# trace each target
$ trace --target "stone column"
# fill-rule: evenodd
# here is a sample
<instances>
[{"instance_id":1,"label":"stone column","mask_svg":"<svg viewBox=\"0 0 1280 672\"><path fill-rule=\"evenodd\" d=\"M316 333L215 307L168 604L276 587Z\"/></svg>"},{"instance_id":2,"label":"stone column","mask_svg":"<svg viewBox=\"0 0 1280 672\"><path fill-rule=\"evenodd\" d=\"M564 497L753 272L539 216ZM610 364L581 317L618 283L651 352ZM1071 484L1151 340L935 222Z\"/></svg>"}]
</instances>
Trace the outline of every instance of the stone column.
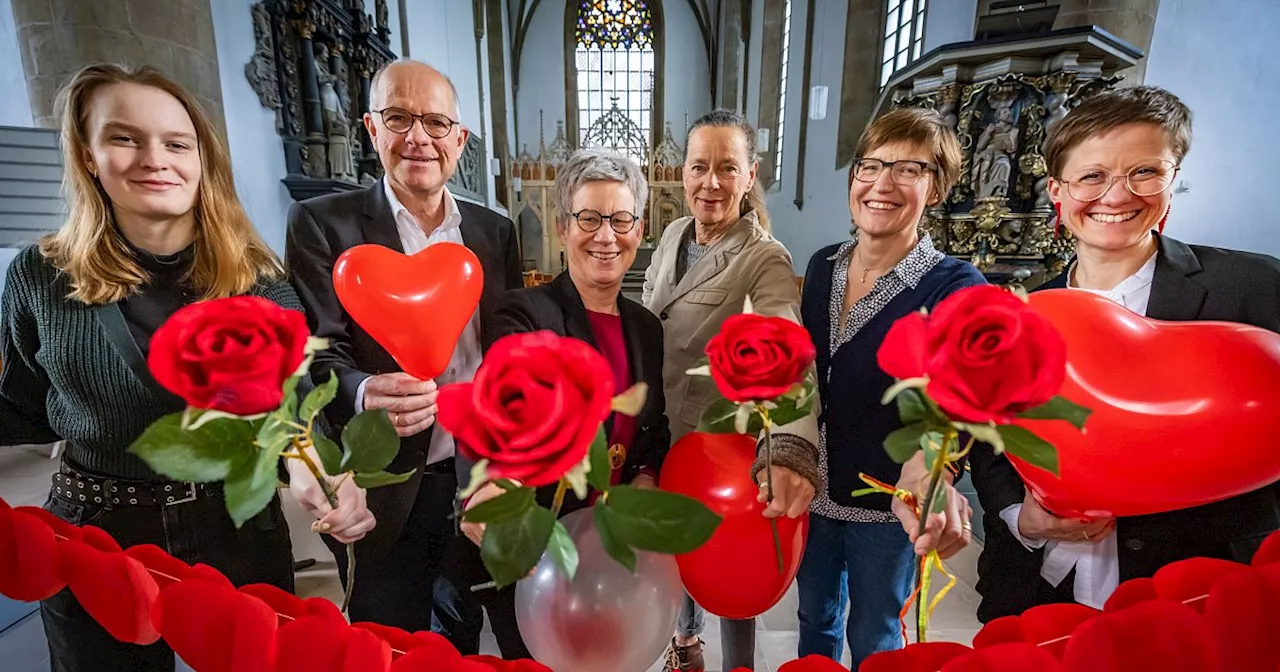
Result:
<instances>
[{"instance_id":1,"label":"stone column","mask_svg":"<svg viewBox=\"0 0 1280 672\"><path fill-rule=\"evenodd\" d=\"M1160 0L1061 0L1059 12L1053 28L1058 29L1088 25L1094 25L1128 42L1149 55ZM1144 80L1147 58L1142 58L1135 67L1119 71L1125 78L1122 85L1131 86L1141 84Z\"/></svg>"},{"instance_id":2,"label":"stone column","mask_svg":"<svg viewBox=\"0 0 1280 672\"><path fill-rule=\"evenodd\" d=\"M105 61L130 66L151 65L192 91L225 139L225 124L213 24L209 0L11 0L35 123L39 126L52 127L56 125L54 102L57 91L73 73L88 64Z\"/></svg>"}]
</instances>

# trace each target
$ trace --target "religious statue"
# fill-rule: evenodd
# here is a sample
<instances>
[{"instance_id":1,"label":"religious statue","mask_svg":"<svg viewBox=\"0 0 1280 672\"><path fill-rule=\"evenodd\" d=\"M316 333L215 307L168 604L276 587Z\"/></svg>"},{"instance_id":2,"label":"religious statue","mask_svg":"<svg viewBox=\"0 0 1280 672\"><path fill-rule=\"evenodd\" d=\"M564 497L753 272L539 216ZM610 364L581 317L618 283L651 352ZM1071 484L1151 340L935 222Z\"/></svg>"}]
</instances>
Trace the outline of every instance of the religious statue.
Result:
<instances>
[{"instance_id":1,"label":"religious statue","mask_svg":"<svg viewBox=\"0 0 1280 672\"><path fill-rule=\"evenodd\" d=\"M984 129L975 147L974 164L970 185L975 199L1007 196L1012 169L1012 161L1017 149L1018 131L1012 120L1012 110L1007 106L1001 106L996 109L996 120Z\"/></svg>"},{"instance_id":2,"label":"religious statue","mask_svg":"<svg viewBox=\"0 0 1280 672\"><path fill-rule=\"evenodd\" d=\"M255 39L255 49L253 57L245 66L245 75L258 97L261 104L275 113L276 128L277 134L283 131L282 104L274 50L274 41L270 16L263 3L256 3L251 8L253 19Z\"/></svg>"},{"instance_id":3,"label":"religious statue","mask_svg":"<svg viewBox=\"0 0 1280 672\"><path fill-rule=\"evenodd\" d=\"M1067 114L1067 102L1069 95L1066 91L1050 91L1045 98L1046 115L1043 124L1046 138L1053 129ZM1051 200L1048 194L1048 182L1050 177L1047 173L1035 183L1036 200L1033 207L1040 209L1046 209L1051 207Z\"/></svg>"},{"instance_id":4,"label":"religious statue","mask_svg":"<svg viewBox=\"0 0 1280 672\"><path fill-rule=\"evenodd\" d=\"M320 88L322 113L328 146L328 171L332 180L355 181L356 177L351 150L349 122L347 112L350 108L350 100L348 95L345 106L343 99L339 94L339 88L346 90L346 85L336 73L342 73L344 78L347 70L340 53L334 53L331 66L328 46L318 42L315 49L317 78Z\"/></svg>"}]
</instances>

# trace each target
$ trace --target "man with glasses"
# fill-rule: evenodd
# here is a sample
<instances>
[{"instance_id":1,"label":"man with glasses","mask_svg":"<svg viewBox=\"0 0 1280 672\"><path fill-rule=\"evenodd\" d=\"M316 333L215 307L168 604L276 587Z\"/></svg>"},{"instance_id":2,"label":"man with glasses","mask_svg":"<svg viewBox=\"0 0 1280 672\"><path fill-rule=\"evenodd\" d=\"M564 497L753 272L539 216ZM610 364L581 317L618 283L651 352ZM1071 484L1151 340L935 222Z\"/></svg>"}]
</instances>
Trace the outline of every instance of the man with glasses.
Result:
<instances>
[{"instance_id":1,"label":"man with glasses","mask_svg":"<svg viewBox=\"0 0 1280 672\"><path fill-rule=\"evenodd\" d=\"M455 199L445 185L455 171L470 132L460 123L460 107L455 87L444 74L420 62L401 59L377 71L370 85L370 109L363 119L386 175L366 189L322 196L295 204L289 214L286 261L293 283L307 309L313 334L328 339L331 347L319 353L311 370L317 384L336 374L339 382L337 400L326 408L330 421L339 428L364 409L385 408L401 439L401 450L389 469L392 473L415 472L405 484L377 488L367 493L368 505L379 525L357 546L356 578L350 609L352 621L372 621L413 632L432 629L433 615L457 618L459 589L440 579L446 550L455 537L454 502L459 480L465 480L469 465L458 464L453 437L435 426L437 387L471 379L481 361L480 326L499 293L522 286L516 233L512 221L483 207ZM371 242L411 255L441 241L463 244L475 252L485 272L481 303L455 346L447 370L436 380L418 380L403 372L386 350L351 318L337 299L330 274L337 258L350 247ZM345 550L324 537L334 551L342 578L346 576ZM455 641L463 650L479 645ZM319 495L313 507L327 507ZM480 627L472 622L477 640Z\"/></svg>"}]
</instances>

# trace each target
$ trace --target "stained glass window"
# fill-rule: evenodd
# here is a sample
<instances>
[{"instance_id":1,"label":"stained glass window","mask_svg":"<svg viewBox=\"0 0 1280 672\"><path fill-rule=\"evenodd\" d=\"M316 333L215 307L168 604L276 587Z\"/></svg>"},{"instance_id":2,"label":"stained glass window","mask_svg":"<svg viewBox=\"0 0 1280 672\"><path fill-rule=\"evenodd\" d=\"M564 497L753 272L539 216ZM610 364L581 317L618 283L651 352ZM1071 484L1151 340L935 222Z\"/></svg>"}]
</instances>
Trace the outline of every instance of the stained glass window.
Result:
<instances>
[{"instance_id":1,"label":"stained glass window","mask_svg":"<svg viewBox=\"0 0 1280 672\"><path fill-rule=\"evenodd\" d=\"M895 72L907 66L921 55L925 25L926 0L889 0L886 20L884 49L882 57L882 69L880 85L883 87Z\"/></svg>"},{"instance_id":2,"label":"stained glass window","mask_svg":"<svg viewBox=\"0 0 1280 672\"><path fill-rule=\"evenodd\" d=\"M653 42L655 37L649 5L642 0L579 0L577 13L575 66L577 73L579 146L605 146L631 155L643 161L645 149L634 142L616 142L608 138L641 137L647 145L650 135L655 69ZM592 128L607 125L611 128ZM626 128L615 128L620 124Z\"/></svg>"}]
</instances>

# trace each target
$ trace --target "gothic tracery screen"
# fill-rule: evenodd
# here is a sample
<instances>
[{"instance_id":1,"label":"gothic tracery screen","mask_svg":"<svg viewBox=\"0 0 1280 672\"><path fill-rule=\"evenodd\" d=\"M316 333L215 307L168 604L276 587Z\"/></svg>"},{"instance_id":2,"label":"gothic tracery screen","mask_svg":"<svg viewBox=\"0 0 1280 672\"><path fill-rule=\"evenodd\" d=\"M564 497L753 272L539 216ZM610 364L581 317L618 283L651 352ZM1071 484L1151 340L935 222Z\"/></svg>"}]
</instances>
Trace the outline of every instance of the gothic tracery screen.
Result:
<instances>
[{"instance_id":1,"label":"gothic tracery screen","mask_svg":"<svg viewBox=\"0 0 1280 672\"><path fill-rule=\"evenodd\" d=\"M577 77L579 146L609 146L644 161L645 148L650 137L655 73L654 33L650 8L645 0L578 0L575 62ZM640 146L635 142L636 133L606 133L623 139L615 142L604 138L600 132L592 135L593 127L604 121L616 129L618 121L627 121L626 126L639 130Z\"/></svg>"}]
</instances>

